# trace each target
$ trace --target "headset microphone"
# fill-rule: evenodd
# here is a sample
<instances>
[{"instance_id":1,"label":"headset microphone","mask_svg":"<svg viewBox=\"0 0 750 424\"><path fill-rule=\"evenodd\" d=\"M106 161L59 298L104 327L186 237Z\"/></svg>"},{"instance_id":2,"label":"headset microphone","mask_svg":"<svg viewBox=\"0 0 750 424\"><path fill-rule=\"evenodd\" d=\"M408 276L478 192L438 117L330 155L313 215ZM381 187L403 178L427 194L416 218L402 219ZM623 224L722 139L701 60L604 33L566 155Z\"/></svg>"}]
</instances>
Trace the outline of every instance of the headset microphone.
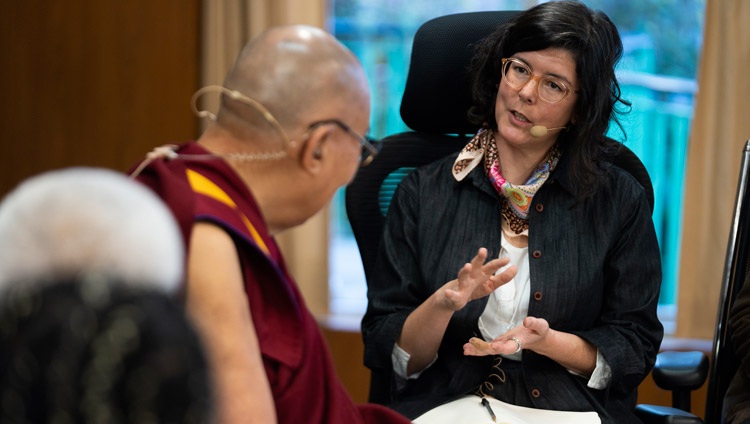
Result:
<instances>
[{"instance_id":1,"label":"headset microphone","mask_svg":"<svg viewBox=\"0 0 750 424\"><path fill-rule=\"evenodd\" d=\"M537 138L545 136L549 131L553 131L560 130L566 128L566 126L560 127L550 128L548 129L547 127L540 125L536 125L531 127L529 131L532 136Z\"/></svg>"}]
</instances>

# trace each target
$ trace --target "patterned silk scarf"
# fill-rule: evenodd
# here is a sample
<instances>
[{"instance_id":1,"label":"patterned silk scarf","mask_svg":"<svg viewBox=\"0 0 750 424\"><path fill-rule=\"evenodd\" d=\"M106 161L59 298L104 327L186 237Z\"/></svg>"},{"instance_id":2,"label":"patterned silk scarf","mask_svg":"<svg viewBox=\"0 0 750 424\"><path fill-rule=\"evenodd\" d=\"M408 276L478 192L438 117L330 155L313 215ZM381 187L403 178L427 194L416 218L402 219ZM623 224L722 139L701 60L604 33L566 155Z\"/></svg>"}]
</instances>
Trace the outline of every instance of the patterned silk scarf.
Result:
<instances>
[{"instance_id":1,"label":"patterned silk scarf","mask_svg":"<svg viewBox=\"0 0 750 424\"><path fill-rule=\"evenodd\" d=\"M488 130L481 130L464 148L454 163L453 169L454 177L460 181L483 159L485 173L494 187L503 199L502 206L502 216L515 234L528 234L528 209L535 194L548 178L559 162L560 152L556 144L549 150L545 158L534 171L526 183L522 185L514 185L503 178L498 165L498 153L493 132Z\"/></svg>"}]
</instances>

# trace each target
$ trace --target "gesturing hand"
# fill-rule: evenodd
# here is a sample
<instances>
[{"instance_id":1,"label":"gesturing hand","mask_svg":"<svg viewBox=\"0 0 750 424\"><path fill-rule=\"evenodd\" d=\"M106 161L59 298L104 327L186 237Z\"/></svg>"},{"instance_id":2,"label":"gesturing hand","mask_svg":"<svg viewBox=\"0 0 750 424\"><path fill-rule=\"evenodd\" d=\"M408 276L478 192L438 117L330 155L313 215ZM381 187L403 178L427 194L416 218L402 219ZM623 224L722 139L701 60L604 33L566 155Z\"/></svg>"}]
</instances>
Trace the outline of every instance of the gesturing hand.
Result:
<instances>
[{"instance_id":1,"label":"gesturing hand","mask_svg":"<svg viewBox=\"0 0 750 424\"><path fill-rule=\"evenodd\" d=\"M458 278L444 285L442 289L443 294L442 298L444 305L454 311L462 309L468 302L488 295L502 285L508 282L516 275L517 269L513 264L502 272L494 275L500 268L508 264L510 258L498 258L485 263L487 256L487 248L480 248L470 263L465 264L458 272Z\"/></svg>"},{"instance_id":2,"label":"gesturing hand","mask_svg":"<svg viewBox=\"0 0 750 424\"><path fill-rule=\"evenodd\" d=\"M481 356L501 354L512 354L519 350L524 349L535 350L544 340L550 332L549 324L545 319L533 317L525 317L523 324L516 327L496 338L489 343L476 337L471 338L468 343L464 344L464 355L469 356Z\"/></svg>"}]
</instances>

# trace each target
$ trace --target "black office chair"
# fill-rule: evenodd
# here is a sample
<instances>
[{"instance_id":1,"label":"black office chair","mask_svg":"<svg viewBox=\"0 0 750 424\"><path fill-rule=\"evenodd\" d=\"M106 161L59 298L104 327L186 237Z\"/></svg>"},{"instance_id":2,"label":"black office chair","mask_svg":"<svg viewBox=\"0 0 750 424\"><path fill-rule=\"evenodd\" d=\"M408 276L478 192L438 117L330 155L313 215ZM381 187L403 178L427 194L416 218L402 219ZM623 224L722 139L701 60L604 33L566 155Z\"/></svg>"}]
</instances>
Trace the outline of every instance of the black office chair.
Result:
<instances>
[{"instance_id":1,"label":"black office chair","mask_svg":"<svg viewBox=\"0 0 750 424\"><path fill-rule=\"evenodd\" d=\"M370 281L375 271L375 262L383 228L384 218L394 191L401 179L415 168L429 163L461 149L478 128L467 120L467 112L471 104L471 91L467 71L473 52L473 46L497 27L519 13L515 11L491 11L454 14L436 18L423 24L415 35L409 71L400 109L402 119L412 131L391 135L381 141L381 150L370 165L361 169L346 190L345 197L346 210L362 259L366 279ZM646 189L652 210L654 196L650 178L643 163L624 145L619 155L612 159L614 164L629 171ZM372 369L370 402L388 403L390 369Z\"/></svg>"},{"instance_id":2,"label":"black office chair","mask_svg":"<svg viewBox=\"0 0 750 424\"><path fill-rule=\"evenodd\" d=\"M709 371L705 416L705 424L722 423L722 412L724 397L728 386L739 364L731 343L731 336L728 324L729 314L739 291L744 283L750 276L750 198L750 139L744 147L738 182L735 206L729 237L719 301L719 305ZM702 386L705 382L708 359L702 352L664 352L659 355L653 373L654 379L658 386L673 393L673 407L667 407L648 405L638 405L636 410L639 417L645 424L674 423L704 423L701 419L690 412L689 392Z\"/></svg>"}]
</instances>

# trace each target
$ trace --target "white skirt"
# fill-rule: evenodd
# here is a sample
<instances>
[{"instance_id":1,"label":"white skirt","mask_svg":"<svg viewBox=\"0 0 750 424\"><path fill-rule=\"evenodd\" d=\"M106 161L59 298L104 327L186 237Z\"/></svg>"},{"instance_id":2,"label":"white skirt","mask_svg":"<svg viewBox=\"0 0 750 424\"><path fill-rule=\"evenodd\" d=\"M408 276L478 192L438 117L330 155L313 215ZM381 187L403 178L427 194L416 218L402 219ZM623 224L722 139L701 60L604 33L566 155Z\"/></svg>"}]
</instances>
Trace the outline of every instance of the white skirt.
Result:
<instances>
[{"instance_id":1,"label":"white skirt","mask_svg":"<svg viewBox=\"0 0 750 424\"><path fill-rule=\"evenodd\" d=\"M488 396L489 405L496 418L495 424L600 424L601 420L596 412L579 412L538 409L518 406L506 403ZM469 395L439 406L428 411L412 422L417 424L494 424L489 411L481 402L481 398L473 395Z\"/></svg>"}]
</instances>

